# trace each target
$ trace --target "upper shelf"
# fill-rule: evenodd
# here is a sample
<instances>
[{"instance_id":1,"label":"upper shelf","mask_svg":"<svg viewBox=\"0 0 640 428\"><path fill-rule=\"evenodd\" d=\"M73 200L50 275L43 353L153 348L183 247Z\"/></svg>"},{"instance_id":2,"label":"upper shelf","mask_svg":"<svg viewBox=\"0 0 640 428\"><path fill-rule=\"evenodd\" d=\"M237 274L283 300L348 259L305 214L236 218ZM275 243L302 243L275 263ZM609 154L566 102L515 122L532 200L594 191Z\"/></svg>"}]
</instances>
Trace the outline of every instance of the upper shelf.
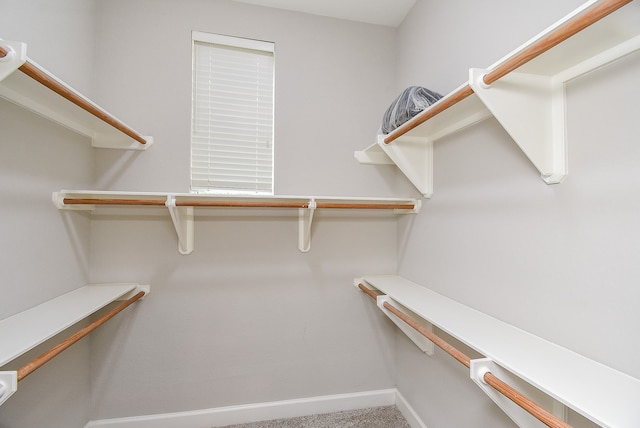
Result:
<instances>
[{"instance_id":1,"label":"upper shelf","mask_svg":"<svg viewBox=\"0 0 640 428\"><path fill-rule=\"evenodd\" d=\"M379 135L375 143L354 155L361 163L378 164L395 163L425 197L430 197L433 191L432 174L432 142L490 117L495 117L540 172L544 181L549 184L562 182L567 173L565 106L565 83L586 73L640 49L640 4L631 0L591 0L486 69L470 69L468 81L389 134Z\"/></svg>"},{"instance_id":2,"label":"upper shelf","mask_svg":"<svg viewBox=\"0 0 640 428\"><path fill-rule=\"evenodd\" d=\"M25 108L31 110L80 134L91 138L93 147L138 150L146 150L153 142L152 137L141 135L72 88L49 72L28 58L26 54L26 44L0 39L0 96Z\"/></svg>"},{"instance_id":3,"label":"upper shelf","mask_svg":"<svg viewBox=\"0 0 640 428\"><path fill-rule=\"evenodd\" d=\"M142 193L101 191L62 191L53 193L53 202L59 209L92 210L99 206L156 206L167 207L178 237L178 249L181 254L190 254L194 248L194 207L227 208L289 208L298 209L299 235L298 249L303 252L309 251L311 242L311 228L315 209L383 210L391 211L397 214L420 212L421 201L415 199L334 197L288 196L265 196L259 197L245 196L167 193L149 192Z\"/></svg>"},{"instance_id":4,"label":"upper shelf","mask_svg":"<svg viewBox=\"0 0 640 428\"><path fill-rule=\"evenodd\" d=\"M505 369L549 396L574 410L603 427L640 427L640 380L618 371L496 319L398 276L390 275L364 276L363 281L387 295L391 299L483 355L497 364L496 370ZM356 285L361 282L358 278Z\"/></svg>"}]
</instances>

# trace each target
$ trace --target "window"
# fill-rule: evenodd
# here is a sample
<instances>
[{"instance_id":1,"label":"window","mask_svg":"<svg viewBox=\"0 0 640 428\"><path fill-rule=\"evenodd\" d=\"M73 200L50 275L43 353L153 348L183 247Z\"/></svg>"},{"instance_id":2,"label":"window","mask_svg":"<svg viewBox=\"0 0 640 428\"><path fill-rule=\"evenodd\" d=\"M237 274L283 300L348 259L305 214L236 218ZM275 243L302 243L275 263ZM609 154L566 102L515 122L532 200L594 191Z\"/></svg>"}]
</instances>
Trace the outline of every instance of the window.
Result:
<instances>
[{"instance_id":1,"label":"window","mask_svg":"<svg viewBox=\"0 0 640 428\"><path fill-rule=\"evenodd\" d=\"M191 188L193 192L256 194L273 194L273 157L274 77L274 43L197 32L193 32L192 134L191 139Z\"/></svg>"}]
</instances>

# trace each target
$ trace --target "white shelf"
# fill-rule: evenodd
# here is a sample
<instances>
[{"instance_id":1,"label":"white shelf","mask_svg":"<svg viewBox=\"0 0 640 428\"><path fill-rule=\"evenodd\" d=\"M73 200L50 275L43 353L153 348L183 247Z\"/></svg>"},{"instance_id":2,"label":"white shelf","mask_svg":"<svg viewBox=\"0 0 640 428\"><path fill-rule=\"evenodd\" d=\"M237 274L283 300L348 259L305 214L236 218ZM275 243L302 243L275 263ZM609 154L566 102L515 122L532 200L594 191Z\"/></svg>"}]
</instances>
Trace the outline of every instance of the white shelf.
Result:
<instances>
[{"instance_id":1,"label":"white shelf","mask_svg":"<svg viewBox=\"0 0 640 428\"><path fill-rule=\"evenodd\" d=\"M397 214L418 213L422 202L411 198L383 198L304 196L237 196L227 195L223 196L183 193L135 192L123 192L80 190L73 191L64 190L53 193L53 201L58 209L69 210L94 210L99 206L146 206L167 207L178 237L178 249L181 254L190 254L194 249L194 208L264 208L297 209L299 229L298 247L301 252L310 251L313 218L316 209L341 209L358 210L363 212L385 210ZM260 216L260 211L254 211Z\"/></svg>"},{"instance_id":2,"label":"white shelf","mask_svg":"<svg viewBox=\"0 0 640 428\"><path fill-rule=\"evenodd\" d=\"M82 287L0 321L0 366L3 366L78 322L84 319L114 301L127 299L140 290L149 293L149 287L136 284L95 284ZM17 389L18 378L17 371L0 371L0 404L4 403Z\"/></svg>"},{"instance_id":3,"label":"white shelf","mask_svg":"<svg viewBox=\"0 0 640 428\"><path fill-rule=\"evenodd\" d=\"M496 319L398 276L390 275L362 277L367 284L385 294L391 299L485 356L498 366L525 381L540 391L604 427L640 427L640 380L632 377Z\"/></svg>"},{"instance_id":4,"label":"white shelf","mask_svg":"<svg viewBox=\"0 0 640 428\"><path fill-rule=\"evenodd\" d=\"M567 151L565 115L565 84L572 80L640 49L640 3L636 1L620 7L621 0L591 0L486 69L469 69L469 81L388 135L379 135L375 144L354 155L363 163L383 164L393 162L426 198L432 195L432 143L437 140L490 117L494 116L540 172L544 181L549 184L560 183L567 174ZM484 77L507 67L511 62L541 46L548 45L550 39L566 33L588 16L610 6L620 8L513 70L490 85L484 84ZM441 107L454 99L451 106L441 111Z\"/></svg>"},{"instance_id":5,"label":"white shelf","mask_svg":"<svg viewBox=\"0 0 640 428\"><path fill-rule=\"evenodd\" d=\"M27 47L24 43L4 40L0 39L0 46L7 54L0 58L0 97L4 98L91 139L93 147L135 150L146 150L153 142L153 137L142 136L114 116L103 109L27 57L26 53Z\"/></svg>"},{"instance_id":6,"label":"white shelf","mask_svg":"<svg viewBox=\"0 0 640 428\"><path fill-rule=\"evenodd\" d=\"M99 284L85 286L51 300L25 311L4 319L0 321L0 366L4 365L83 319L105 306L137 288L138 284Z\"/></svg>"}]
</instances>

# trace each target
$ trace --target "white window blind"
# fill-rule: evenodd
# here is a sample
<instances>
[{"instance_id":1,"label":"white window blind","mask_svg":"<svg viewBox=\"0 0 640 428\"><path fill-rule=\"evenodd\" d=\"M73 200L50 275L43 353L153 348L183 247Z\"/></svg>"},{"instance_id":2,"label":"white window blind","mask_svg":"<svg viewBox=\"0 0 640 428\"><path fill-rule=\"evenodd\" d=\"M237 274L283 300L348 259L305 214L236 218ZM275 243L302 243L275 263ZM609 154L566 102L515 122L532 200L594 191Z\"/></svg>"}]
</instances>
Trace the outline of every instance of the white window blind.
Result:
<instances>
[{"instance_id":1,"label":"white window blind","mask_svg":"<svg viewBox=\"0 0 640 428\"><path fill-rule=\"evenodd\" d=\"M273 194L273 165L274 59L274 43L197 32L193 32L193 72L191 162L191 189L195 192Z\"/></svg>"}]
</instances>

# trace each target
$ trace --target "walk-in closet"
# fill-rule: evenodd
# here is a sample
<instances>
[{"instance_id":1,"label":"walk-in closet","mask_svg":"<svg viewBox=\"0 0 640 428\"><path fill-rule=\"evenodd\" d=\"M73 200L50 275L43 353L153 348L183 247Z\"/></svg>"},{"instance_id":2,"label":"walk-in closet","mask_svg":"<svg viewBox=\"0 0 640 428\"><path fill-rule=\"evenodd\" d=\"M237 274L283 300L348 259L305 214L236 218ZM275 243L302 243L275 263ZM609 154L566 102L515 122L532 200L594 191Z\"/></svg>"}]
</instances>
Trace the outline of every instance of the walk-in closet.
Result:
<instances>
[{"instance_id":1,"label":"walk-in closet","mask_svg":"<svg viewBox=\"0 0 640 428\"><path fill-rule=\"evenodd\" d=\"M636 106L640 95L640 2L636 0L449 0L289 1L263 0L0 0L0 261L0 428L137 428L272 427L290 420L295 427L332 426L437 428L640 427L640 310L640 123Z\"/></svg>"}]
</instances>

